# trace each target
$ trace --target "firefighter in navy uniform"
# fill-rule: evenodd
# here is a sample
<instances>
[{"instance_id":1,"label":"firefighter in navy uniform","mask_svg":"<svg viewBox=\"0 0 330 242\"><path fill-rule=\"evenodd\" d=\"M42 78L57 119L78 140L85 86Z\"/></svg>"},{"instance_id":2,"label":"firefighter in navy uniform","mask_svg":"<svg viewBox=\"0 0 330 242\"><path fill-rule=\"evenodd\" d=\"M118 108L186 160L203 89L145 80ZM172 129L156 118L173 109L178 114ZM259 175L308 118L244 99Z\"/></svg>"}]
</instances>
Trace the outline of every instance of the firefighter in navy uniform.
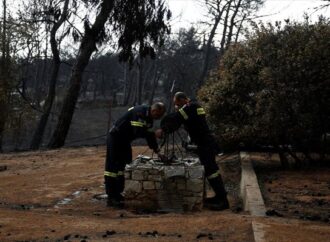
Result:
<instances>
[{"instance_id":1,"label":"firefighter in navy uniform","mask_svg":"<svg viewBox=\"0 0 330 242\"><path fill-rule=\"evenodd\" d=\"M158 145L156 139L156 134L151 129L153 125L153 120L160 119L165 112L165 107L163 103L158 102L150 106L144 105L132 107L120 118L115 122L108 135L107 140L107 150L104 176L105 180L105 186L106 194L108 195L107 206L117 207L119 208L123 207L124 198L121 194L124 189L124 185L125 181L124 174L125 165L132 161L132 152L131 143L134 139L141 138L146 138L148 145L154 152L158 153L159 151Z\"/></svg>"},{"instance_id":2,"label":"firefighter in navy uniform","mask_svg":"<svg viewBox=\"0 0 330 242\"><path fill-rule=\"evenodd\" d=\"M166 124L167 122L169 127L172 123L172 130L179 128L181 124L183 124L190 137L191 141L197 145L197 153L201 162L204 167L205 173L209 183L215 193L215 196L211 198L207 198L204 202L204 206L214 210L221 210L229 208L229 204L227 198L223 182L217 165L215 160L215 156L220 153L220 149L215 140L208 126L205 116L205 110L199 105L197 101L192 101L182 92L177 92L174 96L173 100L177 112L167 115L162 121L162 129L166 132Z\"/></svg>"}]
</instances>

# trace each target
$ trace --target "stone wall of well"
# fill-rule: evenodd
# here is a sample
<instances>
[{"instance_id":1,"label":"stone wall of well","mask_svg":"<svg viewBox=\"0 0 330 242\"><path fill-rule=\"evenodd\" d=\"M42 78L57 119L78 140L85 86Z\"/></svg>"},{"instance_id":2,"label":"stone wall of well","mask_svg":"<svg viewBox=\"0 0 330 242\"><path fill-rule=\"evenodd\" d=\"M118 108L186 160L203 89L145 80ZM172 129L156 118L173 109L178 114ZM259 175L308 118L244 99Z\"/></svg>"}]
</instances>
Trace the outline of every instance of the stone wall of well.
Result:
<instances>
[{"instance_id":1,"label":"stone wall of well","mask_svg":"<svg viewBox=\"0 0 330 242\"><path fill-rule=\"evenodd\" d=\"M199 159L184 160L168 166L150 159L144 162L136 162L132 165L127 165L125 173L125 202L128 206L133 207L141 208L149 210L168 211L190 211L201 210L203 206L204 188L204 167L199 163Z\"/></svg>"}]
</instances>

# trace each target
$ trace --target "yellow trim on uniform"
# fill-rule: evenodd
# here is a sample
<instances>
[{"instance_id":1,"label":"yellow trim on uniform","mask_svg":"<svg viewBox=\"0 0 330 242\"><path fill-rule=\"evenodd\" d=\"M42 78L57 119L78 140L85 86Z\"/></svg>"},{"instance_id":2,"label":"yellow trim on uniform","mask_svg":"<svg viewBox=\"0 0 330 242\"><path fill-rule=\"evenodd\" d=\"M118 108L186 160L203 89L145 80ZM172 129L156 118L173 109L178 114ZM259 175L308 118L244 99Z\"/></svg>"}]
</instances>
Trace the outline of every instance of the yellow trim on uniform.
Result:
<instances>
[{"instance_id":1,"label":"yellow trim on uniform","mask_svg":"<svg viewBox=\"0 0 330 242\"><path fill-rule=\"evenodd\" d=\"M197 114L200 115L205 115L205 111L204 108L197 108Z\"/></svg>"},{"instance_id":2,"label":"yellow trim on uniform","mask_svg":"<svg viewBox=\"0 0 330 242\"><path fill-rule=\"evenodd\" d=\"M133 107L131 107L127 110L130 111L135 108Z\"/></svg>"},{"instance_id":3,"label":"yellow trim on uniform","mask_svg":"<svg viewBox=\"0 0 330 242\"><path fill-rule=\"evenodd\" d=\"M139 127L143 127L147 125L146 124L145 122L131 121L130 124L131 122L131 126Z\"/></svg>"},{"instance_id":4,"label":"yellow trim on uniform","mask_svg":"<svg viewBox=\"0 0 330 242\"><path fill-rule=\"evenodd\" d=\"M188 115L186 113L183 109L184 108L180 108L179 111L181 115L182 115L185 120L189 119L188 118Z\"/></svg>"},{"instance_id":5,"label":"yellow trim on uniform","mask_svg":"<svg viewBox=\"0 0 330 242\"><path fill-rule=\"evenodd\" d=\"M113 172L111 172L105 171L104 174L104 176L115 177L117 177L117 174Z\"/></svg>"},{"instance_id":6,"label":"yellow trim on uniform","mask_svg":"<svg viewBox=\"0 0 330 242\"><path fill-rule=\"evenodd\" d=\"M207 177L209 179L213 179L219 176L220 175L219 171L216 172Z\"/></svg>"}]
</instances>

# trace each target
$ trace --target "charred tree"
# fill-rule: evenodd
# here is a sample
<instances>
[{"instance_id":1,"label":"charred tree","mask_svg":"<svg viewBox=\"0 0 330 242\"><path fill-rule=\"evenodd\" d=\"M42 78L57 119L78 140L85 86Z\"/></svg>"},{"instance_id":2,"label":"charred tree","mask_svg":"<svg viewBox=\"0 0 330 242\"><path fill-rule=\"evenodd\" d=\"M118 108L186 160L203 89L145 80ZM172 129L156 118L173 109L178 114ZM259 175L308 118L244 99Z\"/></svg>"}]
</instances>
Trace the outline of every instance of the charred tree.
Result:
<instances>
[{"instance_id":1,"label":"charred tree","mask_svg":"<svg viewBox=\"0 0 330 242\"><path fill-rule=\"evenodd\" d=\"M214 22L205 47L205 56L201 75L199 79L197 88L200 88L204 82L205 79L209 68L210 57L213 40L215 36L216 32L217 29L222 18L222 16L226 8L222 6L222 0L215 0L210 3L211 10L210 11L214 16Z\"/></svg>"},{"instance_id":2,"label":"charred tree","mask_svg":"<svg viewBox=\"0 0 330 242\"><path fill-rule=\"evenodd\" d=\"M63 146L70 127L71 122L80 91L82 79L82 74L88 63L91 55L96 49L96 44L103 42L106 36L105 25L108 19L115 32L119 35L118 44L121 50L119 56L121 61L133 61L134 57L134 46L143 43L143 46L139 46L142 58L148 55L153 56L154 52L152 45L161 45L165 34L170 32L164 20L167 16L167 21L170 17L170 12L167 10L162 1L156 1L152 0L148 1L141 0L131 1L127 0L123 1L117 1L103 0L101 3L101 8L91 28L89 23L85 20L85 32L82 38L76 61L73 67L70 82L70 86L65 98L56 128L48 146L51 148L57 148Z\"/></svg>"},{"instance_id":3,"label":"charred tree","mask_svg":"<svg viewBox=\"0 0 330 242\"><path fill-rule=\"evenodd\" d=\"M91 28L86 22L85 25L85 33L82 39L79 49L78 55L75 63L72 69L72 73L70 79L70 86L67 92L59 118L57 125L48 146L50 148L57 148L63 146L65 142L66 136L67 136L79 94L82 80L82 75L89 61L91 55L96 49L96 44L103 38L104 32L104 26L109 17L109 15L112 10L114 5L114 1L104 0L101 4L101 9L96 18L94 23Z\"/></svg>"},{"instance_id":4,"label":"charred tree","mask_svg":"<svg viewBox=\"0 0 330 242\"><path fill-rule=\"evenodd\" d=\"M60 55L58 47L58 43L56 39L56 34L58 30L67 18L68 12L69 0L65 0L63 10L60 18L57 23L53 25L50 34L50 40L51 48L53 56L52 70L50 78L48 93L44 106L42 115L41 116L36 129L33 136L30 147L33 150L38 149L40 146L48 120L53 104L56 92L56 86L59 70L61 64Z\"/></svg>"},{"instance_id":5,"label":"charred tree","mask_svg":"<svg viewBox=\"0 0 330 242\"><path fill-rule=\"evenodd\" d=\"M6 0L3 0L3 17L2 28L0 32L2 35L1 42L2 40L1 48L0 71L0 126L0 152L2 152L2 145L4 132L8 114L8 95L9 85L8 81L9 75L9 57L7 39L7 25L6 21L7 21L6 13L7 9L7 4Z\"/></svg>"}]
</instances>

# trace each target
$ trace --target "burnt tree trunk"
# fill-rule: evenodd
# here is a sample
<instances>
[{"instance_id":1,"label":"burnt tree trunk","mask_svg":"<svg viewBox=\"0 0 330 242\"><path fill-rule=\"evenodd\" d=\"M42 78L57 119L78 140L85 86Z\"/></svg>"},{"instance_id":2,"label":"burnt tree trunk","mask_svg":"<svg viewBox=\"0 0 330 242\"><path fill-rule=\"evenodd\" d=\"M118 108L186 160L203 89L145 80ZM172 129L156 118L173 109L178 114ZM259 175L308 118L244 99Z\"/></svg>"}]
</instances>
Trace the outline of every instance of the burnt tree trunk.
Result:
<instances>
[{"instance_id":1,"label":"burnt tree trunk","mask_svg":"<svg viewBox=\"0 0 330 242\"><path fill-rule=\"evenodd\" d=\"M31 142L30 149L35 150L39 148L41 143L48 120L53 104L55 96L57 79L60 66L60 59L58 45L56 39L56 35L57 31L66 19L68 10L69 0L66 0L64 6L62 14L58 22L52 27L50 35L50 40L51 48L53 56L53 62L52 69L49 86L48 94L44 105L43 112L41 116Z\"/></svg>"},{"instance_id":2,"label":"burnt tree trunk","mask_svg":"<svg viewBox=\"0 0 330 242\"><path fill-rule=\"evenodd\" d=\"M220 45L220 57L221 59L224 53L226 39L227 35L228 23L229 14L231 10L231 2L233 1L230 1L229 4L226 9L226 13L224 21L222 37Z\"/></svg>"},{"instance_id":3,"label":"burnt tree trunk","mask_svg":"<svg viewBox=\"0 0 330 242\"><path fill-rule=\"evenodd\" d=\"M6 0L3 0L3 14L2 35L2 44L1 49L2 55L0 61L0 115L0 152L2 152L2 148L3 136L7 119L8 107L8 75L9 77L8 68L9 70L8 59L9 59L7 50L6 21L6 7L7 5Z\"/></svg>"},{"instance_id":4,"label":"burnt tree trunk","mask_svg":"<svg viewBox=\"0 0 330 242\"><path fill-rule=\"evenodd\" d=\"M235 35L235 39L234 43L237 43L238 42L238 38L243 26L243 22L244 22L247 16L245 13L241 21L240 22L239 27L238 27Z\"/></svg>"},{"instance_id":5,"label":"burnt tree trunk","mask_svg":"<svg viewBox=\"0 0 330 242\"><path fill-rule=\"evenodd\" d=\"M158 75L158 67L157 63L155 63L155 67L154 72L153 81L152 85L151 90L149 101L149 105L152 105L155 93L156 90L158 86L158 82L160 78L160 75Z\"/></svg>"},{"instance_id":6,"label":"burnt tree trunk","mask_svg":"<svg viewBox=\"0 0 330 242\"><path fill-rule=\"evenodd\" d=\"M239 0L236 6L235 7L234 13L232 14L229 27L228 35L225 48L227 50L232 40L233 34L233 30L235 26L235 20L239 10L240 9L242 0Z\"/></svg>"},{"instance_id":7,"label":"burnt tree trunk","mask_svg":"<svg viewBox=\"0 0 330 242\"><path fill-rule=\"evenodd\" d=\"M209 66L211 50L213 40L215 35L223 13L225 9L225 7L223 7L220 11L220 2L217 4L219 4L217 7L218 11L219 11L217 16L215 16L214 23L212 28L206 45L205 56L203 64L202 71L201 75L199 79L197 89L201 87L207 74Z\"/></svg>"},{"instance_id":8,"label":"burnt tree trunk","mask_svg":"<svg viewBox=\"0 0 330 242\"><path fill-rule=\"evenodd\" d=\"M142 94L143 90L144 76L144 67L143 63L144 59L140 56L138 66L138 72L137 89L137 104L140 105L142 104Z\"/></svg>"},{"instance_id":9,"label":"burnt tree trunk","mask_svg":"<svg viewBox=\"0 0 330 242\"><path fill-rule=\"evenodd\" d=\"M108 0L104 0L101 5L101 9L97 16L93 25L92 25L91 29L87 28L85 29L85 33L82 39L77 57L76 62L72 68L72 73L70 79L70 86L67 92L59 118L58 122L52 137L48 146L50 148L56 148L61 147L64 145L66 137L68 133L79 94L82 80L82 75L84 70L88 64L91 55L96 49L96 44L98 40L99 36L102 31L111 11L113 7L113 1Z\"/></svg>"}]
</instances>

